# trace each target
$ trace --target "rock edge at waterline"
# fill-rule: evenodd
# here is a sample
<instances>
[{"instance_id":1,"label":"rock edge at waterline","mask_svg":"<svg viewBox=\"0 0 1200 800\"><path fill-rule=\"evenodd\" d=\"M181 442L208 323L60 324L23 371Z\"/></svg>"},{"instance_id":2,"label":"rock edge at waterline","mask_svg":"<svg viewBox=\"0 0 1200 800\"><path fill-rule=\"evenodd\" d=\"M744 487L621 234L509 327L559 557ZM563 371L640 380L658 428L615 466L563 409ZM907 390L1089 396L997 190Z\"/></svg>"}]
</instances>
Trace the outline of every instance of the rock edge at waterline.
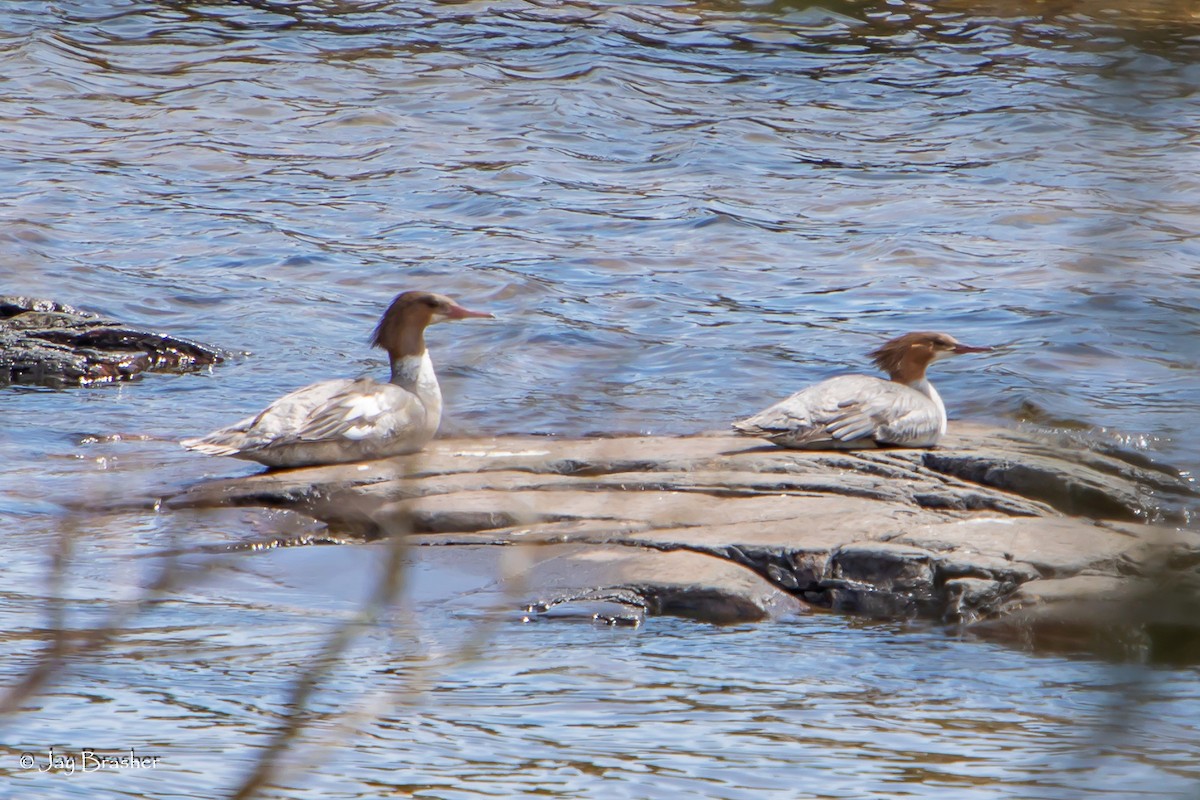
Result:
<instances>
[{"instance_id":1,"label":"rock edge at waterline","mask_svg":"<svg viewBox=\"0 0 1200 800\"><path fill-rule=\"evenodd\" d=\"M894 449L847 452L809 452L780 449L751 439L721 435L568 439L529 437L437 440L419 454L376 462L302 469L203 483L167 500L170 507L256 506L293 509L321 521L342 541L374 540L394 533L406 533L413 559L434 558L453 571L456 551L473 560L493 558L496 580L516 589L506 596L530 614L571 614L573 607L610 621L638 621L646 614L671 614L721 622L754 620L819 607L889 618L923 618L985 626L1013 618L1033 627L1043 613L1058 626L1070 608L1125 591L1142 591L1163 563L1194 575L1200 562L1200 534L1171 527L1183 521L1195 494L1178 474L1135 454L1107 453L1008 430L958 424L936 450Z\"/></svg>"},{"instance_id":2,"label":"rock edge at waterline","mask_svg":"<svg viewBox=\"0 0 1200 800\"><path fill-rule=\"evenodd\" d=\"M91 312L48 300L12 295L0 295L0 384L34 384L57 388L129 380L143 372L184 371L221 362L225 356L221 351L195 342L118 323Z\"/></svg>"}]
</instances>

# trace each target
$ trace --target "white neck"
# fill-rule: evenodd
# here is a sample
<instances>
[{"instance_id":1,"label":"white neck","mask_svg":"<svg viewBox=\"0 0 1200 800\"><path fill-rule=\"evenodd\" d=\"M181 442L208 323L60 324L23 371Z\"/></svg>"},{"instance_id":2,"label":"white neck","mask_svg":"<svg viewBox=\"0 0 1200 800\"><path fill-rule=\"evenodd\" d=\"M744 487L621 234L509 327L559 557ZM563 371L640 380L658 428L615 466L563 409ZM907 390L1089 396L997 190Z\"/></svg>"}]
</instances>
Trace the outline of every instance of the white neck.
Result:
<instances>
[{"instance_id":1,"label":"white neck","mask_svg":"<svg viewBox=\"0 0 1200 800\"><path fill-rule=\"evenodd\" d=\"M420 400L426 411L426 418L436 427L442 408L442 396L431 359L427 350L420 355L410 355L402 356L392 361L392 383L413 393Z\"/></svg>"},{"instance_id":2,"label":"white neck","mask_svg":"<svg viewBox=\"0 0 1200 800\"><path fill-rule=\"evenodd\" d=\"M947 428L947 416L944 404L942 400L934 387L925 377L907 384L907 385L927 396L934 404L937 410L939 422L939 435L945 435Z\"/></svg>"}]
</instances>

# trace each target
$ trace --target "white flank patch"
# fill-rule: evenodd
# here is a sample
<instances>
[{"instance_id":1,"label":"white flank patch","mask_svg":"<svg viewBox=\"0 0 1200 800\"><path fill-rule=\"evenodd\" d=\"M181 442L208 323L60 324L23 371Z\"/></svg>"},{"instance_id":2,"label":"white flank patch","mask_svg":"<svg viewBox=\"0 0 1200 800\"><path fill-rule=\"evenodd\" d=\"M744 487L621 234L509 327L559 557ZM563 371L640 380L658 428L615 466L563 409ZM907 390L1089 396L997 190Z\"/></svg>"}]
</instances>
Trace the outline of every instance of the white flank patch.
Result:
<instances>
[{"instance_id":1,"label":"white flank patch","mask_svg":"<svg viewBox=\"0 0 1200 800\"><path fill-rule=\"evenodd\" d=\"M365 395L354 398L349 405L345 415L345 419L350 420L364 417L369 418L375 417L381 414L382 410L377 396L373 395Z\"/></svg>"},{"instance_id":2,"label":"white flank patch","mask_svg":"<svg viewBox=\"0 0 1200 800\"><path fill-rule=\"evenodd\" d=\"M366 438L375 430L372 426L356 425L356 426L346 429L342 435L346 438L356 440Z\"/></svg>"}]
</instances>

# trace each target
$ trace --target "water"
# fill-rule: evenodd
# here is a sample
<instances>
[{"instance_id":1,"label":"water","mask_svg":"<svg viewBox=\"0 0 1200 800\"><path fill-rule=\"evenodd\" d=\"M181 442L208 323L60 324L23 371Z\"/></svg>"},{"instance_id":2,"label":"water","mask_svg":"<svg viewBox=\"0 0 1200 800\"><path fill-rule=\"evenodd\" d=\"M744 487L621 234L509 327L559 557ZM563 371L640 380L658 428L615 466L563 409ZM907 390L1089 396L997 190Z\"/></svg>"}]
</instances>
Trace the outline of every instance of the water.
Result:
<instances>
[{"instance_id":1,"label":"water","mask_svg":"<svg viewBox=\"0 0 1200 800\"><path fill-rule=\"evenodd\" d=\"M1087 1L1049 13L1041 4L795 3L0 3L0 274L6 291L46 296L248 354L209 373L73 391L4 389L0 470L5 540L3 675L12 680L55 624L44 598L63 595L69 624L99 625L115 600L137 597L154 572L143 556L170 546L235 543L304 525L271 513L63 513L254 468L182 452L169 441L228 423L307 381L382 369L364 341L387 300L405 288L436 289L501 317L431 330L453 433L689 432L722 426L803 384L865 363L863 353L894 332L935 328L1004 350L937 366L937 383L953 417L1014 424L1024 418L1113 438L1194 471L1200 457L1193 431L1200 388L1200 249L1192 235L1199 200L1200 28L1188 3L1158 2L1115 10ZM498 623L478 658L462 658L479 620L405 614L370 628L323 694L282 781L285 796L631 796L997 797L1196 796L1200 683L1193 669L1122 670L1088 660L1029 654L933 631L819 616L771 625L721 629L662 619L634 633L574 625ZM0 738L0 795L184 797L226 792L244 777L286 705L286 686L360 595L360 575L321 570L332 559L371 559L352 546L238 556L218 578L189 582L168 601L122 622L123 635L7 720ZM37 774L19 767L19 754L52 746L160 753L169 766L141 773ZM48 585L50 557L63 529L73 533L69 581Z\"/></svg>"}]
</instances>

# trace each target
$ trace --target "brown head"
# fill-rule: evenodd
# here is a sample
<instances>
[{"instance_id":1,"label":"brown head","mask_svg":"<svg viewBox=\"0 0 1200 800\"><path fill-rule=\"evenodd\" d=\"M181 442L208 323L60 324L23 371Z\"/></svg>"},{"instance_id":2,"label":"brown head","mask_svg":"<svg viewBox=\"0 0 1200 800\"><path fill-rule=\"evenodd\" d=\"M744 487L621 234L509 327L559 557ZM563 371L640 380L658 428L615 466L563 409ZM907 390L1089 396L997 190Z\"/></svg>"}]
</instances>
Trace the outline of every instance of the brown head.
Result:
<instances>
[{"instance_id":1,"label":"brown head","mask_svg":"<svg viewBox=\"0 0 1200 800\"><path fill-rule=\"evenodd\" d=\"M877 366L888 374L891 380L907 384L923 379L928 365L943 358L958 354L989 351L991 347L978 347L962 344L948 334L936 332L912 332L897 337L887 342L869 354Z\"/></svg>"},{"instance_id":2,"label":"brown head","mask_svg":"<svg viewBox=\"0 0 1200 800\"><path fill-rule=\"evenodd\" d=\"M491 313L471 311L462 307L444 295L421 291L407 291L396 296L382 317L373 334L371 344L387 351L393 360L403 356L418 355L425 353L424 332L428 325L449 320L456 320L474 317L493 318Z\"/></svg>"}]
</instances>

